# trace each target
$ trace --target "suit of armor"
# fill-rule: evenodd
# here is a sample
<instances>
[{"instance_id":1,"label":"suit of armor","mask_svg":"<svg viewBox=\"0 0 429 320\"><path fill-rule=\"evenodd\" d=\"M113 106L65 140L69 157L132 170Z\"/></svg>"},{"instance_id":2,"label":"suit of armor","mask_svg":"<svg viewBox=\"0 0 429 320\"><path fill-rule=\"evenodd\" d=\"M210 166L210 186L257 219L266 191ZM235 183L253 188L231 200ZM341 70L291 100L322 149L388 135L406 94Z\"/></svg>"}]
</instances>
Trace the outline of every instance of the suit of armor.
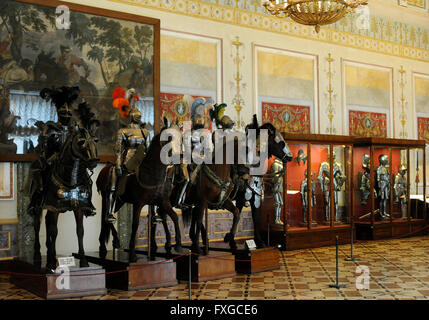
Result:
<instances>
[{"instance_id":1,"label":"suit of armor","mask_svg":"<svg viewBox=\"0 0 429 320\"><path fill-rule=\"evenodd\" d=\"M302 210L303 222L306 223L307 221L307 214L309 206L308 205L308 191L309 191L308 187L307 170L305 170L305 174L304 175L305 177L301 183L300 191L301 191ZM312 183L312 188L311 186L312 192L312 207L316 207L316 194L315 183Z\"/></svg>"},{"instance_id":2,"label":"suit of armor","mask_svg":"<svg viewBox=\"0 0 429 320\"><path fill-rule=\"evenodd\" d=\"M283 187L283 175L284 171L282 162L276 158L270 169L270 174L272 178L273 189L272 189L274 201L275 216L275 220L274 224L283 225L280 217L283 204L283 199L282 195Z\"/></svg>"},{"instance_id":3,"label":"suit of armor","mask_svg":"<svg viewBox=\"0 0 429 320\"><path fill-rule=\"evenodd\" d=\"M370 195L370 158L368 154L364 154L363 158L362 159L362 166L365 170L362 174L360 181L360 190L361 204L365 206Z\"/></svg>"},{"instance_id":4,"label":"suit of armor","mask_svg":"<svg viewBox=\"0 0 429 320\"><path fill-rule=\"evenodd\" d=\"M36 124L41 131L38 138L38 145L35 149L39 156L37 160L31 164L29 179L26 185L26 193L30 195L29 214L35 214L35 210L42 207L46 196L44 190L46 190L46 185L52 172L54 162L58 155L70 132L71 117L72 115L68 103L56 105L58 118L58 122L49 121L45 123L37 122ZM51 99L48 96L43 99Z\"/></svg>"},{"instance_id":5,"label":"suit of armor","mask_svg":"<svg viewBox=\"0 0 429 320\"><path fill-rule=\"evenodd\" d=\"M333 166L334 164L333 173L334 194L335 216L335 221L340 221L339 212L338 199L338 195L341 190L346 178L341 165L336 159L335 151L333 154ZM320 180L325 202L325 217L327 221L330 221L330 191L329 187L330 181L329 177L330 171L330 165L328 161L321 163L319 174L319 180Z\"/></svg>"},{"instance_id":6,"label":"suit of armor","mask_svg":"<svg viewBox=\"0 0 429 320\"><path fill-rule=\"evenodd\" d=\"M407 174L407 168L405 165L401 165L399 171L395 176L394 189L395 201L396 203L400 202L401 206L402 219L407 219L408 212L407 207L407 198L408 194L407 177L406 172Z\"/></svg>"},{"instance_id":7,"label":"suit of armor","mask_svg":"<svg viewBox=\"0 0 429 320\"><path fill-rule=\"evenodd\" d=\"M127 175L134 173L146 154L147 144L149 133L147 129L142 128L141 117L141 112L132 105L128 116L130 121L129 127L118 129L116 141L114 150L116 158L115 165L115 170L112 170L110 185L110 206L109 213L106 217L107 222L112 222L116 220L113 214L117 197L121 196L125 190L124 182Z\"/></svg>"},{"instance_id":8,"label":"suit of armor","mask_svg":"<svg viewBox=\"0 0 429 320\"><path fill-rule=\"evenodd\" d=\"M329 162L322 162L320 166L318 179L319 179L324 200L325 208L325 220L328 221L330 220L330 167Z\"/></svg>"},{"instance_id":9,"label":"suit of armor","mask_svg":"<svg viewBox=\"0 0 429 320\"><path fill-rule=\"evenodd\" d=\"M210 143L207 141L201 141L201 132L197 130L205 128L205 123L204 110L214 102L210 99L196 98L192 104L191 108L191 112L192 130L190 138L190 144L191 148L192 158L199 158L202 162L204 159L204 144ZM184 204L186 196L186 191L190 182L192 183L194 182L201 167L200 163L196 165L194 164L189 165L185 163L180 165L180 169L183 179L181 183L182 185L181 190L178 197L177 204L178 207L186 207L186 205ZM191 171L191 174L188 172Z\"/></svg>"},{"instance_id":10,"label":"suit of armor","mask_svg":"<svg viewBox=\"0 0 429 320\"><path fill-rule=\"evenodd\" d=\"M388 168L389 164L387 155L380 155L379 160L380 165L376 170L376 178L378 189L377 196L379 200L380 204L379 209L380 216L384 219L390 217L387 213L387 205L389 197L390 191L390 174Z\"/></svg>"}]
</instances>

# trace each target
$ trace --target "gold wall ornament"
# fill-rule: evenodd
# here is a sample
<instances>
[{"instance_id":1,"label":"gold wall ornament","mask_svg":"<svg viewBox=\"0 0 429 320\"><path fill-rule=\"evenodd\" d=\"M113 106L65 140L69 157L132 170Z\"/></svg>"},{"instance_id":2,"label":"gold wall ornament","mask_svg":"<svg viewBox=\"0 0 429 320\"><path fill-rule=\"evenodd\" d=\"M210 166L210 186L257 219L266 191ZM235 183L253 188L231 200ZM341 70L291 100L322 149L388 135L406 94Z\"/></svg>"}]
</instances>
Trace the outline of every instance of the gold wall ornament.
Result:
<instances>
[{"instance_id":1,"label":"gold wall ornament","mask_svg":"<svg viewBox=\"0 0 429 320\"><path fill-rule=\"evenodd\" d=\"M242 77L240 71L240 66L245 56L240 57L240 49L243 45L243 43L239 41L239 37L237 35L233 41L232 40L232 45L236 48L235 53L233 57L233 61L236 67L234 79L236 92L233 98L232 103L234 106L237 113L237 119L236 124L238 129L242 128L241 127L241 117L240 113L244 105L244 100L241 95L241 87L245 84L240 84Z\"/></svg>"},{"instance_id":2,"label":"gold wall ornament","mask_svg":"<svg viewBox=\"0 0 429 320\"><path fill-rule=\"evenodd\" d=\"M263 0L263 6L273 15L280 17L289 17L296 22L300 24L315 26L316 33L319 33L321 25L327 25L335 23L360 6L367 5L367 1L363 0L284 0Z\"/></svg>"},{"instance_id":3,"label":"gold wall ornament","mask_svg":"<svg viewBox=\"0 0 429 320\"><path fill-rule=\"evenodd\" d=\"M399 72L400 76L399 82L399 86L401 90L401 94L399 102L401 107L401 111L399 117L401 125L401 127L400 138L404 139L407 138L407 133L405 127L407 119L407 115L405 111L406 110L407 102L405 98L404 92L405 84L406 86L406 81L404 77L406 72L405 71L401 65Z\"/></svg>"},{"instance_id":4,"label":"gold wall ornament","mask_svg":"<svg viewBox=\"0 0 429 320\"><path fill-rule=\"evenodd\" d=\"M329 55L325 59L328 63L327 78L328 76L328 86L326 94L328 103L327 108L326 110L329 121L329 128L327 128L327 132L328 130L330 135L335 133L335 129L333 126L333 120L335 112L335 109L333 101L335 97L334 91L332 85L333 74L332 67L332 63L334 60L331 55L331 53L327 54Z\"/></svg>"}]
</instances>

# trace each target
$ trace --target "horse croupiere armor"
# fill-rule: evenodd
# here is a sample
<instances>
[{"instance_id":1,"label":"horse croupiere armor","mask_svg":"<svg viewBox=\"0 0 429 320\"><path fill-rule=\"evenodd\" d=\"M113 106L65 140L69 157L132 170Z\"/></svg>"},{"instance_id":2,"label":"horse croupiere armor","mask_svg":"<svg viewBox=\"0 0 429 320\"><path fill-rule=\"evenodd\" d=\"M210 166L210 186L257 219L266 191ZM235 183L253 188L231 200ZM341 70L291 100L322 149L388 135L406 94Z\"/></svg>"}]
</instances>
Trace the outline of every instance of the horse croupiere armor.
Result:
<instances>
[{"instance_id":1,"label":"horse croupiere armor","mask_svg":"<svg viewBox=\"0 0 429 320\"><path fill-rule=\"evenodd\" d=\"M389 198L390 190L390 174L388 169L389 165L389 160L387 155L379 155L379 166L376 170L376 180L378 189L377 196L379 200L379 213L382 219L390 218L387 212L387 203Z\"/></svg>"},{"instance_id":2,"label":"horse croupiere armor","mask_svg":"<svg viewBox=\"0 0 429 320\"><path fill-rule=\"evenodd\" d=\"M407 203L408 197L407 182L407 166L403 164L399 167L399 171L396 175L395 178L394 187L395 203L396 203L400 202L401 208L401 218L403 219L407 219L408 211Z\"/></svg>"},{"instance_id":3,"label":"horse croupiere armor","mask_svg":"<svg viewBox=\"0 0 429 320\"><path fill-rule=\"evenodd\" d=\"M111 173L110 190L110 208L109 213L106 217L107 222L114 222L116 219L114 215L116 200L123 194L126 177L134 172L145 156L147 147L147 140L149 136L148 130L144 128L141 122L141 113L134 105L136 99L138 100L134 89L130 89L126 92L118 88L114 91L119 92L120 97L113 101L121 101L115 107L123 108L121 114L127 116L129 120L129 125L125 128L119 129L117 133L116 142L114 150L116 158L114 169Z\"/></svg>"}]
</instances>

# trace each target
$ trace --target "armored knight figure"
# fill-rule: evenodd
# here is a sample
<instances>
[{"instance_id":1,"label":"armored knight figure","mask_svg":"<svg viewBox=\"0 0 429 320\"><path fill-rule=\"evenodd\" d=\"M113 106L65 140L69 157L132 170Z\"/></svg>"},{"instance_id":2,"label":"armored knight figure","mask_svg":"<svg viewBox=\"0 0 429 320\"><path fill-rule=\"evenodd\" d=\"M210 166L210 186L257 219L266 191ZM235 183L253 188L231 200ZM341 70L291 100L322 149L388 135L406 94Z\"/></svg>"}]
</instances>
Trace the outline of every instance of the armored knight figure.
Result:
<instances>
[{"instance_id":1,"label":"armored knight figure","mask_svg":"<svg viewBox=\"0 0 429 320\"><path fill-rule=\"evenodd\" d=\"M43 190L46 190L46 184L52 170L52 166L55 160L58 156L62 146L66 141L71 130L72 122L72 105L79 95L80 91L78 87L62 87L60 88L44 89L40 92L40 96L45 100L52 102L56 108L58 117L58 122L49 121L45 123L37 122L36 124L41 131L38 140L38 145L35 149L39 156L38 159L31 165L29 179L26 186L26 191L31 197L29 208L29 214L35 214L34 210L42 207L44 197Z\"/></svg>"},{"instance_id":2,"label":"armored knight figure","mask_svg":"<svg viewBox=\"0 0 429 320\"><path fill-rule=\"evenodd\" d=\"M149 133L147 129L145 129L141 121L141 113L135 106L135 100L139 98L133 93L135 93L134 89L130 89L125 93L122 108L127 107L125 112L121 112L122 116L126 115L128 117L129 123L127 127L119 129L117 133L115 148L114 150L116 158L115 165L115 170L112 170L111 181L110 180L111 191L110 195L111 203L109 214L106 218L107 222L112 222L116 220L113 214L113 211L115 207L116 199L122 195L124 191L124 187L125 177L130 174L134 173L146 154L147 144Z\"/></svg>"},{"instance_id":3,"label":"armored knight figure","mask_svg":"<svg viewBox=\"0 0 429 320\"><path fill-rule=\"evenodd\" d=\"M329 159L328 157L328 161L322 162L320 166L318 178L321 186L321 189L323 196L325 207L325 219L326 221L330 221L330 170Z\"/></svg>"},{"instance_id":4,"label":"armored knight figure","mask_svg":"<svg viewBox=\"0 0 429 320\"><path fill-rule=\"evenodd\" d=\"M362 166L364 170L361 177L360 178L360 192L361 204L365 206L370 195L370 157L368 154L364 154L362 158Z\"/></svg>"},{"instance_id":5,"label":"armored knight figure","mask_svg":"<svg viewBox=\"0 0 429 320\"><path fill-rule=\"evenodd\" d=\"M390 191L390 174L388 169L389 165L389 161L388 156L383 154L379 156L379 167L377 167L376 171L377 193L377 197L379 201L379 213L382 219L388 218L389 216L387 213L387 205L389 197Z\"/></svg>"},{"instance_id":6,"label":"armored knight figure","mask_svg":"<svg viewBox=\"0 0 429 320\"><path fill-rule=\"evenodd\" d=\"M341 190L344 183L347 179L343 171L342 166L336 159L336 154L337 153L333 152L333 174L334 194L335 216L335 221L340 221L338 199L338 195ZM325 215L326 221L330 221L330 194L329 185L330 181L329 177L330 171L329 156L327 161L322 163L320 167L319 173L319 177L325 202Z\"/></svg>"},{"instance_id":7,"label":"armored knight figure","mask_svg":"<svg viewBox=\"0 0 429 320\"><path fill-rule=\"evenodd\" d=\"M191 108L191 119L192 125L190 139L190 143L192 155L193 158L197 158L204 159L204 155L203 153L205 144L209 143L209 147L211 148L210 141L205 140L201 142L201 135L202 131L198 130L205 128L205 110L210 109L213 103L211 98L206 99L204 98L196 98L193 102ZM190 182L194 182L201 167L200 165L181 163L180 168L181 174L183 178L181 182L182 186L177 202L177 207L186 207L185 203L186 191Z\"/></svg>"},{"instance_id":8,"label":"armored knight figure","mask_svg":"<svg viewBox=\"0 0 429 320\"><path fill-rule=\"evenodd\" d=\"M283 187L283 177L284 171L283 164L280 160L276 158L271 166L270 170L270 174L272 181L272 185L273 185L272 189L274 201L275 217L274 224L283 225L280 217L283 204L283 199L282 195Z\"/></svg>"},{"instance_id":9,"label":"armored knight figure","mask_svg":"<svg viewBox=\"0 0 429 320\"><path fill-rule=\"evenodd\" d=\"M407 219L407 199L408 194L407 187L407 167L405 164L401 164L399 168L399 170L395 177L394 188L395 203L396 203L400 202L401 208L402 219Z\"/></svg>"},{"instance_id":10,"label":"armored knight figure","mask_svg":"<svg viewBox=\"0 0 429 320\"><path fill-rule=\"evenodd\" d=\"M305 177L301 183L301 185L300 189L301 193L302 209L303 223L307 223L307 214L309 206L308 205L308 191L309 191L308 187L307 170L305 170L304 177ZM312 207L316 207L316 187L315 183L312 183L312 189L311 187L312 193Z\"/></svg>"}]
</instances>

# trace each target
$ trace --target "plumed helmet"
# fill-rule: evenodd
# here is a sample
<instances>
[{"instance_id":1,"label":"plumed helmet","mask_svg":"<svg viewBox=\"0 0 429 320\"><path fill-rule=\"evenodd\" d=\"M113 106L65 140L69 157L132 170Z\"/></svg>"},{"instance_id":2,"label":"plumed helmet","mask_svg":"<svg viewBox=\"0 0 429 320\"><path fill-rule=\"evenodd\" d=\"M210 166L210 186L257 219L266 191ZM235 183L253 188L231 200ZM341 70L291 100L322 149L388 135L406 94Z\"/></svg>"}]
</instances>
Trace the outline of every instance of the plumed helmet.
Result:
<instances>
[{"instance_id":1,"label":"plumed helmet","mask_svg":"<svg viewBox=\"0 0 429 320\"><path fill-rule=\"evenodd\" d=\"M401 164L399 168L399 172L402 174L405 174L403 173L407 172L407 165L405 164Z\"/></svg>"},{"instance_id":2,"label":"plumed helmet","mask_svg":"<svg viewBox=\"0 0 429 320\"><path fill-rule=\"evenodd\" d=\"M192 125L194 129L203 128L205 124L204 118L205 110L206 108L211 109L213 102L214 101L210 98L204 99L206 98L196 98L193 102L191 108L191 115Z\"/></svg>"}]
</instances>

